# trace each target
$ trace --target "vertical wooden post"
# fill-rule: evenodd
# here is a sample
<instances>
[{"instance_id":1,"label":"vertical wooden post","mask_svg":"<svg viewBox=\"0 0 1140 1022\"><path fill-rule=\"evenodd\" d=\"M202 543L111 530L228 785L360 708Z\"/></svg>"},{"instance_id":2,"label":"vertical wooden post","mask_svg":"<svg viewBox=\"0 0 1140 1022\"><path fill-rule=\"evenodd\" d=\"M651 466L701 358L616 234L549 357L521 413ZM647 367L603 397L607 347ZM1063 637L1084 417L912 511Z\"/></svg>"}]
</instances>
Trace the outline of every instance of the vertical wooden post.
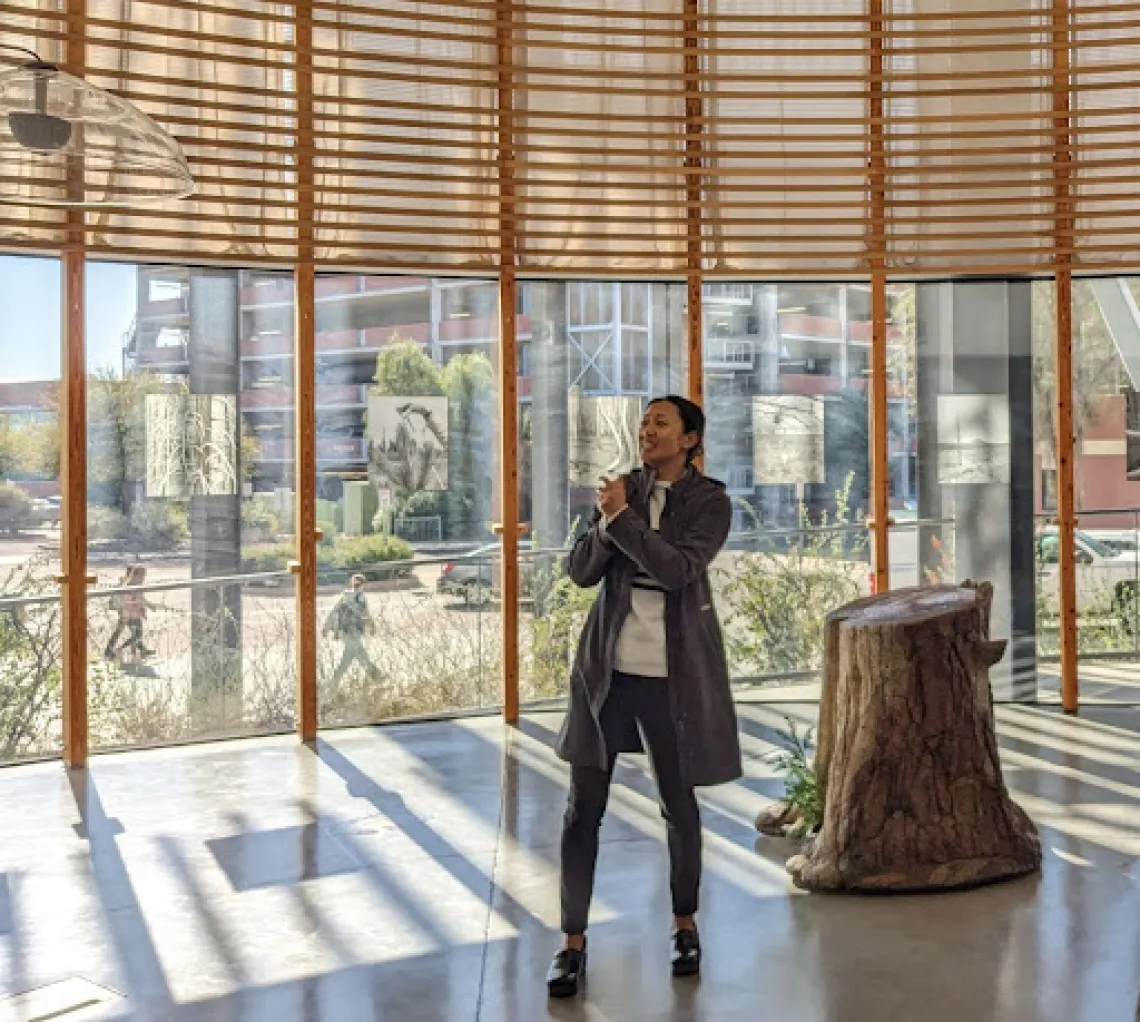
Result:
<instances>
[{"instance_id":1,"label":"vertical wooden post","mask_svg":"<svg viewBox=\"0 0 1140 1022\"><path fill-rule=\"evenodd\" d=\"M296 532L297 560L293 565L296 576L297 630L297 729L301 741L314 741L318 726L317 645L316 471L315 314L313 124L312 0L299 0L296 7L297 119L297 261L294 272L294 399Z\"/></svg>"},{"instance_id":2,"label":"vertical wooden post","mask_svg":"<svg viewBox=\"0 0 1140 1022\"><path fill-rule=\"evenodd\" d=\"M1073 417L1072 331L1072 281L1071 272L1074 219L1071 185L1070 18L1069 0L1052 0L1052 48L1054 136L1055 270L1056 331L1055 342L1056 406L1056 449L1059 537L1060 658L1062 705L1066 712L1075 713L1079 706L1077 608L1075 546L1075 441Z\"/></svg>"},{"instance_id":3,"label":"vertical wooden post","mask_svg":"<svg viewBox=\"0 0 1140 1022\"><path fill-rule=\"evenodd\" d=\"M887 397L886 317L885 273L877 270L872 276L871 308L872 316L872 332L870 394L871 483L872 487L871 502L874 545L874 575L877 592L886 592L890 586L889 555L889 533L892 522L889 512L888 404Z\"/></svg>"},{"instance_id":4,"label":"vertical wooden post","mask_svg":"<svg viewBox=\"0 0 1140 1022\"><path fill-rule=\"evenodd\" d=\"M518 724L520 712L519 677L519 487L518 454L517 317L517 262L515 157L513 0L497 0L498 95L498 157L500 269L499 285L500 355L500 455L503 659L503 715L508 724Z\"/></svg>"},{"instance_id":5,"label":"vertical wooden post","mask_svg":"<svg viewBox=\"0 0 1140 1022\"><path fill-rule=\"evenodd\" d=\"M297 650L297 730L302 742L315 739L318 726L317 711L317 644L316 471L315 353L314 313L315 277L313 262L300 262L295 268L294 298L295 302L294 394L295 408L295 480L297 561L293 563L296 576Z\"/></svg>"},{"instance_id":6,"label":"vertical wooden post","mask_svg":"<svg viewBox=\"0 0 1140 1022\"><path fill-rule=\"evenodd\" d=\"M883 0L869 0L869 102L868 117L870 231L868 240L871 275L871 297L872 329L870 393L871 489L871 514L873 526L874 572L876 591L885 592L890 586L889 559L889 487L887 367L886 248L885 216L886 196L886 156L883 119L884 111Z\"/></svg>"},{"instance_id":7,"label":"vertical wooden post","mask_svg":"<svg viewBox=\"0 0 1140 1022\"><path fill-rule=\"evenodd\" d=\"M85 767L88 752L87 661L87 540L86 505L87 445L84 315L85 255L81 226L75 232L81 240L71 241L63 256L63 308L61 399L62 428L61 475L62 506L61 525L61 586L63 759L69 768Z\"/></svg>"},{"instance_id":8,"label":"vertical wooden post","mask_svg":"<svg viewBox=\"0 0 1140 1022\"><path fill-rule=\"evenodd\" d=\"M71 768L84 768L88 757L87 651L87 535L86 512L87 453L85 327L85 216L81 209L71 209L67 216L66 244L63 255L63 294L61 384L60 389L61 439L60 477L62 498L61 519L61 599L63 760ZM65 70L80 78L86 73L86 0L68 0L66 15L67 33ZM68 170L71 199L81 199L85 186L83 165L74 161Z\"/></svg>"},{"instance_id":9,"label":"vertical wooden post","mask_svg":"<svg viewBox=\"0 0 1140 1022\"><path fill-rule=\"evenodd\" d=\"M703 166L703 103L701 97L700 0L684 0L684 74L686 122L685 127L686 262L687 306L688 398L698 404L703 404L704 390L703 349L703 314L701 213L703 196L702 175L696 172Z\"/></svg>"}]
</instances>

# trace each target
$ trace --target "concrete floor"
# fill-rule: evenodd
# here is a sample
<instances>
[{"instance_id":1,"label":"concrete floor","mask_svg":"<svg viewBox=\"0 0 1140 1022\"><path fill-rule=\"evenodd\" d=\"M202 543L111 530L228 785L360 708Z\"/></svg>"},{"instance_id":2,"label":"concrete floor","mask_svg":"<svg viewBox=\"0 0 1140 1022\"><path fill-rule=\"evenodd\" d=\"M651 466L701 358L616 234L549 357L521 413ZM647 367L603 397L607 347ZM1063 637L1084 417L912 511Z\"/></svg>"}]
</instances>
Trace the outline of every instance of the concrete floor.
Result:
<instances>
[{"instance_id":1,"label":"concrete floor","mask_svg":"<svg viewBox=\"0 0 1140 1022\"><path fill-rule=\"evenodd\" d=\"M782 1022L1134 1022L1140 971L1140 711L1102 708L1072 720L1045 708L1002 708L1000 716L1008 783L1042 828L1046 864L1042 877L959 895L868 898L810 896L791 890L781 865L792 846L754 834L750 818L782 789L764 758L785 714L810 723L813 707L742 705L748 777L705 795L706 868L702 918L707 963L700 981L672 981L667 969L668 900L662 830L649 779L636 759L620 766L601 858L588 989L579 1001L548 1005L542 977L557 940L557 845L566 774L551 750L558 716L533 716L514 734L492 719L328 733L313 751L283 738L107 756L71 777L56 763L0 771L0 999L0 1019L90 1022L95 1019L450 1020L778 1020Z\"/></svg>"}]
</instances>

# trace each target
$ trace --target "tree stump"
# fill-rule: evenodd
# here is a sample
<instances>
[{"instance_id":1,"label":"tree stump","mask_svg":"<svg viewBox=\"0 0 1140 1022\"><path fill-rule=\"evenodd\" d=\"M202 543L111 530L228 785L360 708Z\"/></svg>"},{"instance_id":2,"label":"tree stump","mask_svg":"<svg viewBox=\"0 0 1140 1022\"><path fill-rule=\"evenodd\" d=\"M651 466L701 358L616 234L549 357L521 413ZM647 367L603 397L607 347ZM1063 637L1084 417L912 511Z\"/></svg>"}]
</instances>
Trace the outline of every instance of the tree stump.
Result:
<instances>
[{"instance_id":1,"label":"tree stump","mask_svg":"<svg viewBox=\"0 0 1140 1022\"><path fill-rule=\"evenodd\" d=\"M1005 642L988 638L993 586L968 583L899 590L857 601L829 614L825 626L825 667L815 768L824 798L824 817L819 833L786 865L797 886L814 891L912 891L963 888L1024 875L1040 869L1041 851L1035 825L1009 797L1002 776L994 727L988 669L1004 655Z\"/></svg>"}]
</instances>

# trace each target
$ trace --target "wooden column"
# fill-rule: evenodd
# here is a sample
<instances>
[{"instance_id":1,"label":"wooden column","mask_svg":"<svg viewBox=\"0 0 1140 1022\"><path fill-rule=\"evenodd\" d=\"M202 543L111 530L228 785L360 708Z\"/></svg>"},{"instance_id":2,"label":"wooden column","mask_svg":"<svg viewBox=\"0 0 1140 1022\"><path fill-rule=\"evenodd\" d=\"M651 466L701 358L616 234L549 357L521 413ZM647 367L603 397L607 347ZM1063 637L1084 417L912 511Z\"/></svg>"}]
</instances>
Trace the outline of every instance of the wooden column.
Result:
<instances>
[{"instance_id":1,"label":"wooden column","mask_svg":"<svg viewBox=\"0 0 1140 1022\"><path fill-rule=\"evenodd\" d=\"M295 408L295 514L297 559L292 566L296 576L297 630L297 730L302 741L313 741L317 731L317 657L316 458L315 365L314 303L315 277L313 263L307 262L296 265L294 294L295 306L294 394Z\"/></svg>"},{"instance_id":2,"label":"wooden column","mask_svg":"<svg viewBox=\"0 0 1140 1022\"><path fill-rule=\"evenodd\" d=\"M870 369L871 510L874 555L873 572L877 592L885 592L889 587L889 485L887 375L886 243L885 222L886 190L886 157L883 120L884 112L883 0L869 0L869 105L868 114L870 231L868 240L871 275L872 342L870 356Z\"/></svg>"},{"instance_id":3,"label":"wooden column","mask_svg":"<svg viewBox=\"0 0 1140 1022\"><path fill-rule=\"evenodd\" d=\"M688 398L698 404L703 404L704 389L703 356L703 315L701 218L703 191L700 170L703 165L703 102L701 97L700 0L684 0L684 75L686 120L685 129L686 259L687 309L686 326L688 357Z\"/></svg>"},{"instance_id":4,"label":"wooden column","mask_svg":"<svg viewBox=\"0 0 1140 1022\"><path fill-rule=\"evenodd\" d=\"M872 275L872 343L870 355L870 376L871 504L874 556L873 569L877 593L887 592L890 585L889 560L889 532L892 521L889 514L888 402L887 398L886 315L885 274L879 270Z\"/></svg>"},{"instance_id":5,"label":"wooden column","mask_svg":"<svg viewBox=\"0 0 1140 1022\"><path fill-rule=\"evenodd\" d=\"M87 453L85 327L85 215L79 208L68 211L66 241L62 262L63 292L61 381L60 385L61 443L60 480L62 497L61 520L61 573L57 578L61 585L62 704L62 751L65 764L73 769L85 767L88 756L87 633L87 528L86 515ZM86 0L67 0L67 34L65 71L82 78L86 69ZM82 201L84 194L84 171L81 164L73 161L68 171L71 200Z\"/></svg>"},{"instance_id":6,"label":"wooden column","mask_svg":"<svg viewBox=\"0 0 1140 1022\"><path fill-rule=\"evenodd\" d=\"M294 306L295 327L294 346L295 519L297 560L292 566L296 576L297 632L297 731L302 742L315 740L318 724L317 644L316 471L315 315L313 126L312 0L300 0L296 8L296 33L298 117L297 160L298 190L297 221L298 262L295 267Z\"/></svg>"},{"instance_id":7,"label":"wooden column","mask_svg":"<svg viewBox=\"0 0 1140 1022\"><path fill-rule=\"evenodd\" d=\"M63 257L63 310L61 396L61 490L63 495L61 521L61 586L63 759L70 768L85 767L88 752L87 659L87 547L86 492L87 462L84 312L85 251L81 240L70 244ZM81 227L75 232L82 239Z\"/></svg>"},{"instance_id":8,"label":"wooden column","mask_svg":"<svg viewBox=\"0 0 1140 1022\"><path fill-rule=\"evenodd\" d=\"M1077 611L1075 545L1075 498L1072 349L1072 284L1071 271L1074 219L1071 184L1070 19L1069 0L1052 0L1054 150L1053 155L1055 218L1055 302L1056 448L1059 548L1060 659L1062 703L1065 712L1075 713L1079 705L1077 646Z\"/></svg>"},{"instance_id":9,"label":"wooden column","mask_svg":"<svg viewBox=\"0 0 1140 1022\"><path fill-rule=\"evenodd\" d=\"M502 579L503 669L503 715L508 724L518 724L520 712L519 679L519 516L517 338L517 261L515 155L513 0L497 0L498 92L498 155L500 270L499 318L500 322L500 483Z\"/></svg>"}]
</instances>

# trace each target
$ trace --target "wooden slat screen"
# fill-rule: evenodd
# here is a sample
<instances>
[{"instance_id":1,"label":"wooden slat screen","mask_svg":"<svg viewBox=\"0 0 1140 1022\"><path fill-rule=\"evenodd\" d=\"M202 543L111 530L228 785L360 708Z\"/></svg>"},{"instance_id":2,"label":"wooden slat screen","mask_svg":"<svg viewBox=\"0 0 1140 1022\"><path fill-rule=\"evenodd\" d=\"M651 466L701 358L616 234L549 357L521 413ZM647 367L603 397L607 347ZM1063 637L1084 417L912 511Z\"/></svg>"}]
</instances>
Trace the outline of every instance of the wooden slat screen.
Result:
<instances>
[{"instance_id":1,"label":"wooden slat screen","mask_svg":"<svg viewBox=\"0 0 1140 1022\"><path fill-rule=\"evenodd\" d=\"M268 259L291 260L295 250L295 94L289 6L257 0L220 3L179 0L87 0L89 30L87 76L92 83L130 98L168 130L182 144L200 186L195 198L129 214L88 213L90 248L134 256L163 251L185 261L207 256L237 263Z\"/></svg>"},{"instance_id":2,"label":"wooden slat screen","mask_svg":"<svg viewBox=\"0 0 1140 1022\"><path fill-rule=\"evenodd\" d=\"M1075 173L1074 190L1076 217L1074 243L1074 270L1089 266L1135 270L1140 258L1140 56L1140 3L1094 3L1089 0L1071 0L1071 61L1073 85L1072 122Z\"/></svg>"},{"instance_id":3,"label":"wooden slat screen","mask_svg":"<svg viewBox=\"0 0 1140 1022\"><path fill-rule=\"evenodd\" d=\"M1048 44L1050 8L1037 0L1008 0L996 14L994 1L890 0L885 4L884 51L885 130L888 156L886 193L888 268L905 271L998 272L1048 265L1054 244L1052 99L1051 56Z\"/></svg>"},{"instance_id":4,"label":"wooden slat screen","mask_svg":"<svg viewBox=\"0 0 1140 1022\"><path fill-rule=\"evenodd\" d=\"M500 174L514 181L514 246L519 272L682 276L692 268L685 243L699 235L705 275L804 278L869 274L873 239L891 275L1042 272L1071 252L1074 272L1140 270L1140 219L1134 198L1140 179L1140 0L1072 0L1070 73L1054 69L1051 4L1038 0L881 0L882 32L873 34L869 0L698 0L584 0L302 0L312 17L313 135L303 155L297 150L296 6L267 0L87 0L86 47L89 79L137 103L183 143L201 190L193 200L129 213L87 213L90 250L133 257L288 263L297 259L298 156L313 160L316 259L319 264L394 269L495 270L501 253ZM53 0L0 0L0 40L58 56L67 31ZM64 244L59 212L0 204L0 246L51 248ZM1068 156L1072 174L1073 230L1054 208L1058 167ZM510 54L511 139L500 149L501 52ZM1071 91L1068 135L1054 128L1054 89ZM875 160L886 189L882 203L871 203L871 165ZM882 53L883 75L872 79L871 49ZM884 117L873 124L870 111L881 95ZM12 177L12 160L0 167L0 185Z\"/></svg>"},{"instance_id":5,"label":"wooden slat screen","mask_svg":"<svg viewBox=\"0 0 1140 1022\"><path fill-rule=\"evenodd\" d=\"M685 262L683 0L629 0L622 4L550 0L544 3L518 3L516 129L520 265L525 269L576 271L645 271L678 272Z\"/></svg>"},{"instance_id":6,"label":"wooden slat screen","mask_svg":"<svg viewBox=\"0 0 1140 1022\"><path fill-rule=\"evenodd\" d=\"M36 50L46 60L62 61L65 55L63 47L66 25L63 6L54 0L0 0L0 44ZM26 246L36 248L57 246L62 242L66 216L64 210L0 202L0 244ZM42 193L39 183L27 180L28 166L7 129L0 131L0 193L7 195L24 195ZM0 70L24 59L19 54L0 52ZM64 174L61 169L56 181L46 183L53 191Z\"/></svg>"},{"instance_id":7,"label":"wooden slat screen","mask_svg":"<svg viewBox=\"0 0 1140 1022\"><path fill-rule=\"evenodd\" d=\"M496 24L493 5L389 0L385 2L313 0L317 261L388 265L491 268L498 250L497 97Z\"/></svg>"}]
</instances>

